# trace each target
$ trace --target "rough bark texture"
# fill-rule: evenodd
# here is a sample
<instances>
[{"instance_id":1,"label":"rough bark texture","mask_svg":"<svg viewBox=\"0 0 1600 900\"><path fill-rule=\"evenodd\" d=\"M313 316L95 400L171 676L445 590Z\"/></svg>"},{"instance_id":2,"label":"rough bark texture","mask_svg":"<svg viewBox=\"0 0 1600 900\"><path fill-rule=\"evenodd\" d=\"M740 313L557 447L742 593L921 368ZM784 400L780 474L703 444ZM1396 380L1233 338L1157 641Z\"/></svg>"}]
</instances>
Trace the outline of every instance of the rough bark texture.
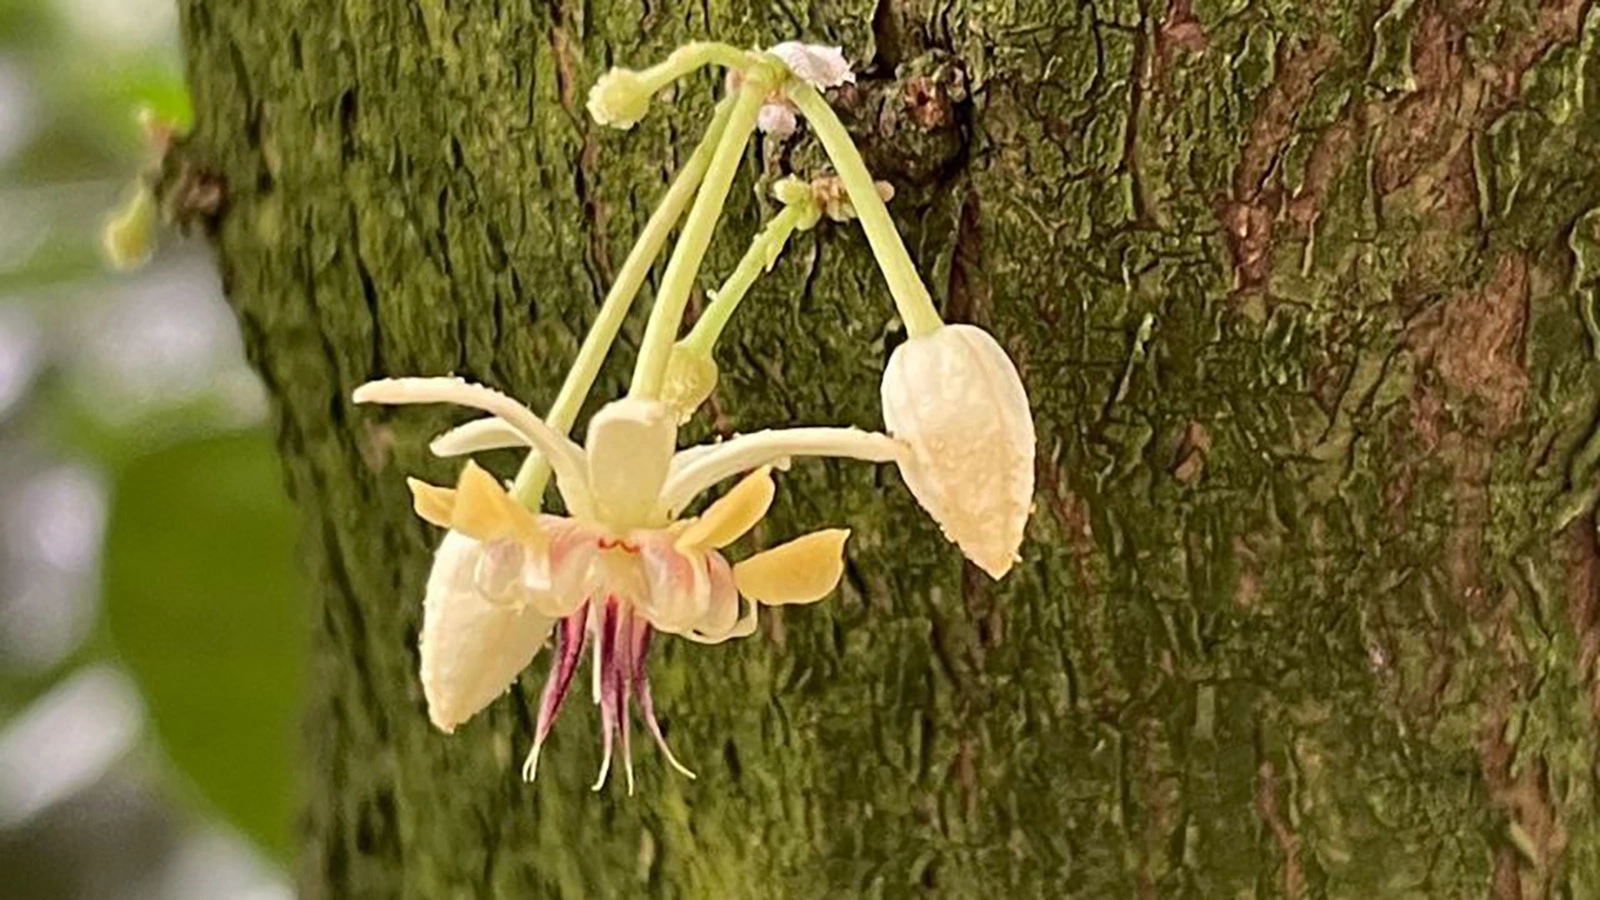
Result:
<instances>
[{"instance_id":1,"label":"rough bark texture","mask_svg":"<svg viewBox=\"0 0 1600 900\"><path fill-rule=\"evenodd\" d=\"M303 887L311 897L1576 897L1600 897L1600 557L1594 514L1600 464L1600 11L1579 0L703 0L506 0L183 0L198 127L184 160L227 185L214 237L253 358L277 399L287 474L305 514L307 558L320 578ZM833 522L855 527L848 584L825 604L778 614L756 638L712 650L665 640L652 664L674 744L703 775L689 783L642 749L640 796L586 790L599 759L594 709L574 703L548 749L537 787L516 780L545 664L454 738L432 732L422 709L414 639L432 532L410 515L402 474L451 477L423 448L449 412L353 410L349 390L374 375L456 372L546 403L627 246L707 116L714 81L699 78L630 135L597 129L583 115L585 90L613 60L644 65L691 36L755 45L798 35L840 43L865 64L861 88L835 97L879 173L901 189L893 208L949 319L986 324L1015 353L1034 401L1041 441L1037 506L1021 568L999 586L961 564L889 470L806 463L785 476L765 540ZM685 437L789 423L878 424L877 377L899 333L859 231L827 225L799 239L729 332L720 394ZM708 271L727 272L762 215L751 171L816 173L822 157L803 136L754 149ZM599 393L618 393L638 330L636 318Z\"/></svg>"}]
</instances>

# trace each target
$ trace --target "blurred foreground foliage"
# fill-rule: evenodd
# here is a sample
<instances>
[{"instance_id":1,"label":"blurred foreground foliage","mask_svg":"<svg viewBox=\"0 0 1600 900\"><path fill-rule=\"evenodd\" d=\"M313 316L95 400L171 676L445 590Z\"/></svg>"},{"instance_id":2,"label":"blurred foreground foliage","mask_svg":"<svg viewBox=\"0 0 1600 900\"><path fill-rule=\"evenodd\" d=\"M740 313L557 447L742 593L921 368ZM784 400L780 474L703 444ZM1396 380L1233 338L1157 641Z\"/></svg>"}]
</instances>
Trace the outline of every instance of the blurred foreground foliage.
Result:
<instances>
[{"instance_id":1,"label":"blurred foreground foliage","mask_svg":"<svg viewBox=\"0 0 1600 900\"><path fill-rule=\"evenodd\" d=\"M278 486L279 466L268 435L256 430L186 441L135 459L117 477L107 532L104 561L106 614L119 654L139 685L166 753L212 805L264 847L287 857L297 794L293 785L296 725L307 627L293 564L295 519Z\"/></svg>"},{"instance_id":2,"label":"blurred foreground foliage","mask_svg":"<svg viewBox=\"0 0 1600 900\"><path fill-rule=\"evenodd\" d=\"M0 470L16 485L54 466L87 471L105 493L104 553L85 562L81 579L93 620L74 647L40 665L5 657L5 646L26 646L33 634L12 634L0 646L0 733L54 686L106 660L124 667L141 692L153 753L135 753L134 763L155 759L195 824L224 821L282 861L292 846L299 699L307 662L306 604L294 559L295 526L259 399L217 285L198 249L168 236L148 270L126 278L108 276L98 249L103 218L150 159L138 118L140 109L181 125L190 119L170 0L6 0L0 3ZM0 493L0 535L47 531L51 511L24 507L20 489ZM0 596L0 628L17 626L19 588ZM159 376L131 380L123 375L147 363ZM23 386L13 403L6 398L6 377ZM32 551L1 547L13 559ZM63 858L58 868L93 862Z\"/></svg>"}]
</instances>

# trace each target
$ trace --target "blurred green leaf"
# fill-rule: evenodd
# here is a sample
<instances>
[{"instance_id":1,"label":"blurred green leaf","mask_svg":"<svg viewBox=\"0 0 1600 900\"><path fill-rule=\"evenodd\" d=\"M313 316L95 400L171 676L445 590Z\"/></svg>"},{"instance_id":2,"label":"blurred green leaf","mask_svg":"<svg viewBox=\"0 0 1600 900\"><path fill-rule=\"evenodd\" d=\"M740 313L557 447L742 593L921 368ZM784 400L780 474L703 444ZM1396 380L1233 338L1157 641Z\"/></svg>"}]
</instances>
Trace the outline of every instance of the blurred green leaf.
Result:
<instances>
[{"instance_id":1,"label":"blurred green leaf","mask_svg":"<svg viewBox=\"0 0 1600 900\"><path fill-rule=\"evenodd\" d=\"M117 477L107 535L104 582L109 623L120 655L141 686L166 753L212 805L242 831L281 859L289 857L297 796L295 775L299 700L306 664L308 635L305 595L294 560L295 520L281 487L281 471L268 436L260 430L180 443L131 461Z\"/></svg>"}]
</instances>

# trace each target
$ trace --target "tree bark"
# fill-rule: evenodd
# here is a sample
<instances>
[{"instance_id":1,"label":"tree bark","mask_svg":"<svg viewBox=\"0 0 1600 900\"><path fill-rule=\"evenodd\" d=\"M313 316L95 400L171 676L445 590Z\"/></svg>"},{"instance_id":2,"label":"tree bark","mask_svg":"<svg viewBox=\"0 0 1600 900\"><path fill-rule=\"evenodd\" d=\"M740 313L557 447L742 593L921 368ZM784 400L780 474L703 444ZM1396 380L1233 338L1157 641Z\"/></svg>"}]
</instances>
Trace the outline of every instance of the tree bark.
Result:
<instances>
[{"instance_id":1,"label":"tree bark","mask_svg":"<svg viewBox=\"0 0 1600 900\"><path fill-rule=\"evenodd\" d=\"M1596 770L1600 739L1600 555L1594 512L1600 464L1600 53L1600 12L1581 0L1268 0L527 2L183 0L197 129L178 150L188 176L226 185L213 236L251 356L275 398L283 457L318 583L302 886L307 897L1580 897L1600 895ZM799 36L842 44L863 72L860 87L833 96L879 174L900 190L892 208L948 319L988 326L1019 361L1041 437L1037 504L1020 568L998 585L961 563L889 469L809 462L782 476L771 536L843 522L855 530L846 586L820 606L782 611L753 639L711 649L663 640L651 666L673 743L701 778L678 778L650 747L639 750L640 792L586 790L600 758L593 707L571 704L530 787L516 779L546 662L454 737L432 731L422 708L415 639L433 531L412 517L402 476L453 477L424 447L451 412L353 410L350 389L374 376L455 372L546 404L627 247L708 117L716 81L697 77L630 134L599 129L584 114L586 89L613 62L643 66L697 36L756 46ZM877 378L900 333L859 229L827 225L798 239L728 332L720 392L684 438L803 422L878 426ZM804 134L752 150L701 286L730 269L763 215L754 177L821 173L823 157ZM595 396L620 394L643 317L635 316Z\"/></svg>"}]
</instances>

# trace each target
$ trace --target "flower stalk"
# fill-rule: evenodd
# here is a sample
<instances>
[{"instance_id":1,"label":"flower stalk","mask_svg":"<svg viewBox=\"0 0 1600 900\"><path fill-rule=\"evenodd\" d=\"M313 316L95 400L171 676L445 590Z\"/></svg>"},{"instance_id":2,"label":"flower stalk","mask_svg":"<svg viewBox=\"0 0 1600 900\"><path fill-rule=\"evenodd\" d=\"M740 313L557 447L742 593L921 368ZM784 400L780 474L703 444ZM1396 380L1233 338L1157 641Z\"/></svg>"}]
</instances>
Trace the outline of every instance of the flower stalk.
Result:
<instances>
[{"instance_id":1,"label":"flower stalk","mask_svg":"<svg viewBox=\"0 0 1600 900\"><path fill-rule=\"evenodd\" d=\"M569 432L654 261L700 185L730 120L733 104L725 99L718 106L710 126L650 217L622 265L547 415L547 424L564 435ZM526 458L513 484L512 495L534 510L539 509L551 474L550 463L535 449Z\"/></svg>"},{"instance_id":2,"label":"flower stalk","mask_svg":"<svg viewBox=\"0 0 1600 900\"><path fill-rule=\"evenodd\" d=\"M760 275L771 270L794 233L814 227L821 215L808 186L802 186L804 198L797 196L778 213L757 236L739 263L717 291L711 295L711 300L687 335L679 343L682 348L709 355L734 313Z\"/></svg>"},{"instance_id":3,"label":"flower stalk","mask_svg":"<svg viewBox=\"0 0 1600 900\"><path fill-rule=\"evenodd\" d=\"M885 277L899 314L911 337L933 333L943 326L943 322L890 216L876 184L842 122L821 94L807 82L798 80L788 83L788 96L808 121L837 171Z\"/></svg>"},{"instance_id":4,"label":"flower stalk","mask_svg":"<svg viewBox=\"0 0 1600 900\"><path fill-rule=\"evenodd\" d=\"M734 72L742 72L756 63L756 58L751 54L726 44L711 42L695 42L681 46L660 63L641 71L619 68L613 69L599 79L589 94L587 107L592 117L598 124L628 130L646 114L655 95L679 79L709 65L717 65Z\"/></svg>"},{"instance_id":5,"label":"flower stalk","mask_svg":"<svg viewBox=\"0 0 1600 900\"><path fill-rule=\"evenodd\" d=\"M640 399L653 399L660 394L667 363L698 272L703 261L745 149L754 130L766 96L782 78L782 70L776 62L764 61L747 71L734 100L728 123L720 138L666 270L646 328L629 394Z\"/></svg>"}]
</instances>

